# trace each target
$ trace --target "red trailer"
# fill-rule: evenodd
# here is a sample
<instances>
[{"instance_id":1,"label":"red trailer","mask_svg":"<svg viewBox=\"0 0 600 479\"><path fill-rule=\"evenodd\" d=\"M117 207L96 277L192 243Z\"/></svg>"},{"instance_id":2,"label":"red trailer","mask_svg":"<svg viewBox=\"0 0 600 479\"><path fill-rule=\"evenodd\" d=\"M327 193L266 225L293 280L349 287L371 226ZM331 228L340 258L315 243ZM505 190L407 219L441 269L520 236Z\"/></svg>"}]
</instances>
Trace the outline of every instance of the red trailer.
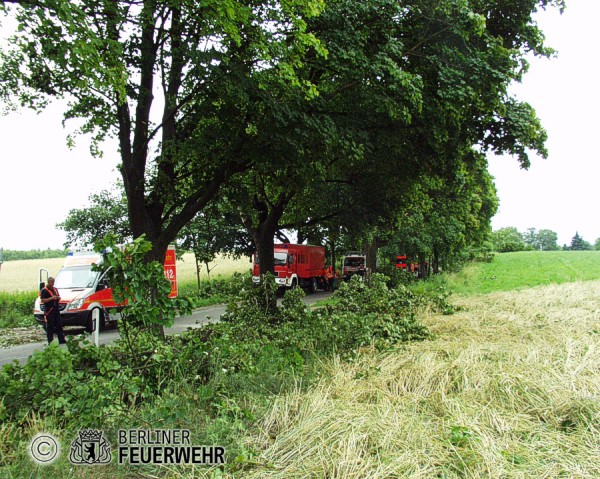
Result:
<instances>
[{"instance_id":1,"label":"red trailer","mask_svg":"<svg viewBox=\"0 0 600 479\"><path fill-rule=\"evenodd\" d=\"M277 284L283 287L293 288L299 286L307 289L311 292L315 292L317 288L327 288L333 273L331 269L325 266L325 248L321 246L302 245L286 243L284 244L274 244L274 266L275 280ZM253 280L256 284L260 282L259 262L256 252L253 257Z\"/></svg>"}]
</instances>

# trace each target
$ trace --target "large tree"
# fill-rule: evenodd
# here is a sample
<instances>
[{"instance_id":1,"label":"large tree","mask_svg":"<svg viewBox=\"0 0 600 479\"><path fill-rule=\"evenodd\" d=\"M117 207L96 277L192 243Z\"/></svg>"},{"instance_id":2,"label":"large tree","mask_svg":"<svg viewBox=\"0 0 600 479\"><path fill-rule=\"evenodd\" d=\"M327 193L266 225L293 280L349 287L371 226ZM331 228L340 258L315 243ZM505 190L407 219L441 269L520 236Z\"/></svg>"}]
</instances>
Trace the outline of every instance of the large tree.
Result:
<instances>
[{"instance_id":1,"label":"large tree","mask_svg":"<svg viewBox=\"0 0 600 479\"><path fill-rule=\"evenodd\" d=\"M525 245L522 234L514 227L504 227L497 230L492 233L492 241L494 246L494 250L498 252L511 252L522 251L525 249Z\"/></svg>"},{"instance_id":2,"label":"large tree","mask_svg":"<svg viewBox=\"0 0 600 479\"><path fill-rule=\"evenodd\" d=\"M320 12L321 0L240 1L236 0L197 2L186 0L12 0L1 2L0 9L9 11L18 21L18 31L0 58L0 95L6 100L40 110L51 100L62 96L70 103L64 117L83 119L82 131L94 134L95 146L108 135L118 137L121 160L120 168L126 195L129 222L134 238L145 234L153 244L148 259L162 259L168 245L183 227L217 195L220 188L233 176L253 166L261 157L246 153L246 139L262 112L248 108L250 95L296 88L307 95L314 94L312 83L298 78L296 71L307 52L314 56L323 51L314 36L307 33L305 19Z\"/></svg>"},{"instance_id":3,"label":"large tree","mask_svg":"<svg viewBox=\"0 0 600 479\"><path fill-rule=\"evenodd\" d=\"M587 241L585 240L576 232L575 236L572 238L570 247L569 249L574 251L591 250L593 249L592 245Z\"/></svg>"}]
</instances>

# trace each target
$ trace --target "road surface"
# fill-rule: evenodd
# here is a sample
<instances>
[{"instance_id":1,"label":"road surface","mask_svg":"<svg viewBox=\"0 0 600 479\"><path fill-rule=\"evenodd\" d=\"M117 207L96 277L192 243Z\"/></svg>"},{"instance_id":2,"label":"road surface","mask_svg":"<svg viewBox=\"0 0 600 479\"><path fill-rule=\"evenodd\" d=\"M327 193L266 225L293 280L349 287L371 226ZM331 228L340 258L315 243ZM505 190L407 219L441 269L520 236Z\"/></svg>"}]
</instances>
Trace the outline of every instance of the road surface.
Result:
<instances>
[{"instance_id":1,"label":"road surface","mask_svg":"<svg viewBox=\"0 0 600 479\"><path fill-rule=\"evenodd\" d=\"M183 332L190 328L200 327L210 321L218 320L225 311L227 305L215 305L196 310L189 316L180 317L176 319L173 326L165 329L166 334L175 334ZM46 346L47 341L39 342L15 346L4 349L0 349L0 366L10 363L15 360L23 363L37 350L41 350ZM109 344L119 337L119 331L115 328L108 328L100 331L100 344ZM332 293L327 293L322 292L303 297L304 302L309 305L327 297ZM84 333L83 328L67 327L64 332L68 335ZM93 335L89 335L90 341L93 341Z\"/></svg>"}]
</instances>

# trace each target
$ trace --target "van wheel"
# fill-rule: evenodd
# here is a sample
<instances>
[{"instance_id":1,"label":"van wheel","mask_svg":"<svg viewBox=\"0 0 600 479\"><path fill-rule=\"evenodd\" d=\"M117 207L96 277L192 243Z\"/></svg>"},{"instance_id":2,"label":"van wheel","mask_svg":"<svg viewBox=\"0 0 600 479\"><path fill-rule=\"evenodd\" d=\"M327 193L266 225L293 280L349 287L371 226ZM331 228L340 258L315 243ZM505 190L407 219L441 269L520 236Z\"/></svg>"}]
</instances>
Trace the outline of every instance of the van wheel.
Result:
<instances>
[{"instance_id":1,"label":"van wheel","mask_svg":"<svg viewBox=\"0 0 600 479\"><path fill-rule=\"evenodd\" d=\"M90 333L94 332L93 316L93 312L95 310L93 310L91 311L90 311L87 319L86 322L85 328L86 332ZM100 310L99 319L100 327L103 327L105 322L103 313Z\"/></svg>"}]
</instances>

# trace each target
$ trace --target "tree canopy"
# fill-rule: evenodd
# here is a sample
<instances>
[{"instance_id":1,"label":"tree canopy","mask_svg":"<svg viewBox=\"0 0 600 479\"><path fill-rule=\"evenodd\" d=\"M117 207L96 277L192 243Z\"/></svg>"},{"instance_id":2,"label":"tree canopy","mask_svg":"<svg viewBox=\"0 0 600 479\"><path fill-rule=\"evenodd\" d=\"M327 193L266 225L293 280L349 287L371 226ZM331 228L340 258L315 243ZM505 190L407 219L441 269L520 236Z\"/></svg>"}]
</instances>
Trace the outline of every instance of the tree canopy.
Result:
<instances>
[{"instance_id":1,"label":"tree canopy","mask_svg":"<svg viewBox=\"0 0 600 479\"><path fill-rule=\"evenodd\" d=\"M408 0L346 0L212 1L160 0L99 2L95 0L27 0L1 3L18 19L19 31L0 57L0 97L39 110L56 96L69 99L66 117L83 119L82 131L92 133L98 142L108 135L118 137L127 217L133 238L145 234L153 246L148 258L161 258L168 244L195 219L206 219L214 203L225 202L265 258L272 249L274 236L287 226L331 241L340 237L371 248L371 261L382 241L401 233L418 254L448 253L485 238L497 203L484 155L488 151L513 155L527 169L532 151L544 157L546 134L530 105L510 96L507 87L527 70L526 54L551 55L533 15L539 8L564 7L562 0ZM266 259L260 269L273 269Z\"/></svg>"},{"instance_id":2,"label":"tree canopy","mask_svg":"<svg viewBox=\"0 0 600 479\"><path fill-rule=\"evenodd\" d=\"M217 195L219 189L230 177L251 167L255 158L244 154L247 135L239 135L240 125L248 132L262 112L247 109L249 95L271 90L275 94L296 89L307 95L314 95L312 85L297 76L296 70L309 50L314 55L324 55L325 51L313 35L306 32L306 19L319 13L323 6L321 0L239 1L219 1L197 2L164 0L99 2L95 0L26 0L1 3L3 10L9 9L18 21L18 31L0 58L0 95L7 100L40 110L55 97L67 98L70 105L64 117L83 119L82 131L92 133L96 144L108 135L118 137L121 160L120 168L126 193L129 222L134 238L145 234L153 246L148 257L160 258L180 230Z\"/></svg>"}]
</instances>

